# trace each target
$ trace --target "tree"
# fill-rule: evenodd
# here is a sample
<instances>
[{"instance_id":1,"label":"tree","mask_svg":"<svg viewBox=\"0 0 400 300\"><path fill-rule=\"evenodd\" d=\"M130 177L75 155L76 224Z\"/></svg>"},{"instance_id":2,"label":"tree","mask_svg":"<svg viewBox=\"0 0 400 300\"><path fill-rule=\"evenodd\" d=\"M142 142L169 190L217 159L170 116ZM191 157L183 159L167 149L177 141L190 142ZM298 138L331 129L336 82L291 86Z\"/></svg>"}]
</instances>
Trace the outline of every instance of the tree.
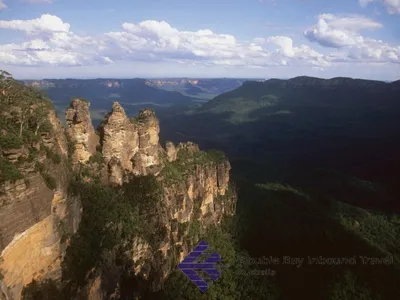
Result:
<instances>
[{"instance_id":1,"label":"tree","mask_svg":"<svg viewBox=\"0 0 400 300\"><path fill-rule=\"evenodd\" d=\"M13 103L19 98L21 89L19 87L20 84L13 78L11 74L3 70L0 70L0 87L1 95L0 100L2 104L4 104L9 105Z\"/></svg>"}]
</instances>

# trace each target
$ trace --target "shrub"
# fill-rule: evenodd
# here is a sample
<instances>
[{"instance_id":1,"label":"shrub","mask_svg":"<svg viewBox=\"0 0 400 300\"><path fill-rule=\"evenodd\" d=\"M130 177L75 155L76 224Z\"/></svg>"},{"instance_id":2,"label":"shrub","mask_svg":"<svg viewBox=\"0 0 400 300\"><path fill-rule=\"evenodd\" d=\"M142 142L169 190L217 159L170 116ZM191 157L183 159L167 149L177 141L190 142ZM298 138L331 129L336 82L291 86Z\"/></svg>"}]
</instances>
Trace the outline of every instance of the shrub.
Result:
<instances>
[{"instance_id":1,"label":"shrub","mask_svg":"<svg viewBox=\"0 0 400 300\"><path fill-rule=\"evenodd\" d=\"M53 131L53 127L51 123L49 122L51 121L46 120L40 127L40 132L45 133L51 133Z\"/></svg>"},{"instance_id":2,"label":"shrub","mask_svg":"<svg viewBox=\"0 0 400 300\"><path fill-rule=\"evenodd\" d=\"M162 171L162 176L164 176L164 179L167 184L171 184L183 182L183 178L180 166L175 162L170 162L166 161L164 167Z\"/></svg>"},{"instance_id":3,"label":"shrub","mask_svg":"<svg viewBox=\"0 0 400 300\"><path fill-rule=\"evenodd\" d=\"M208 152L207 150L207 155L210 160L218 164L224 162L226 158L224 153L222 151L216 150L209 150Z\"/></svg>"},{"instance_id":4,"label":"shrub","mask_svg":"<svg viewBox=\"0 0 400 300\"><path fill-rule=\"evenodd\" d=\"M23 142L21 138L17 135L10 133L5 134L7 135L0 135L0 148L7 149L16 149L20 148L23 144Z\"/></svg>"},{"instance_id":5,"label":"shrub","mask_svg":"<svg viewBox=\"0 0 400 300\"><path fill-rule=\"evenodd\" d=\"M10 162L5 158L0 156L0 182L8 181L9 180L14 182L19 179L23 179L24 177L22 173Z\"/></svg>"}]
</instances>

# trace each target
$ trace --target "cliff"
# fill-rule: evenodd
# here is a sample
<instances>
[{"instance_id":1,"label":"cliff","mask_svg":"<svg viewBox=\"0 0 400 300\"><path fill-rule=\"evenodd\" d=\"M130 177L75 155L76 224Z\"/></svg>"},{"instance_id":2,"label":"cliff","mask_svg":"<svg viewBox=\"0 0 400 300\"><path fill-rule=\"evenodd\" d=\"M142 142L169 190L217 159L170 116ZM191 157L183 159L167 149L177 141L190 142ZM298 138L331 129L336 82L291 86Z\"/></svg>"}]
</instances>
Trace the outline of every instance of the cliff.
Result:
<instances>
[{"instance_id":1,"label":"cliff","mask_svg":"<svg viewBox=\"0 0 400 300\"><path fill-rule=\"evenodd\" d=\"M164 280L180 260L190 252L196 240L205 229L212 224L219 224L224 216L235 214L235 194L229 183L230 164L223 154L217 151L204 152L194 143L182 143L176 146L171 142L167 142L164 149L159 143L159 122L152 110L142 110L136 118L128 118L120 104L115 101L110 112L98 128L100 146L97 153L88 157L85 163L75 155L72 164L80 164L80 173L83 182L106 185L121 189L125 199L116 200L117 206L126 201L130 204L138 202L139 214L145 212L145 223L138 224L139 228L130 240L130 260L133 264L135 275L151 281L152 289L157 290L161 288ZM106 275L102 270L94 269L90 273L86 291L91 295L99 295L106 291L99 290ZM70 139L77 144L80 140L79 132L92 132L91 128L75 130L75 126L80 127L83 123L71 123L69 129ZM140 192L144 186L148 186L152 175L156 177L149 190L151 194L160 187L160 192L150 200L146 192ZM76 110L87 113L81 119L90 120L87 104L81 101L74 101L77 105ZM95 222L114 223L113 219L99 221L96 215L85 221L90 227ZM88 188L86 195L94 191L93 185L81 186L75 195L81 195L80 190ZM84 203L90 210L94 202L88 198ZM109 190L110 195L111 199L115 190ZM73 254L68 264L73 265ZM136 178L141 178L145 181L138 183ZM139 203L143 196L146 203ZM131 224L135 219L131 219L127 224ZM78 132L78 137L72 134ZM136 210L134 204L132 211ZM114 204L111 209L116 209ZM71 248L71 254L75 250Z\"/></svg>"},{"instance_id":2,"label":"cliff","mask_svg":"<svg viewBox=\"0 0 400 300\"><path fill-rule=\"evenodd\" d=\"M67 156L68 148L64 130L59 121L53 108L43 99L37 99L36 103L29 103L31 108L29 122L26 128L21 126L21 135L15 134L16 120L8 112L16 108L23 108L24 103L3 103L3 109L0 116L4 122L1 129L0 148L0 243L1 259L0 263L1 283L0 299L20 299L20 294L24 286L32 281L47 278L56 279L61 277L60 261L65 250L68 237L77 231L80 215L79 201L72 199L67 200L66 195L70 174L67 164ZM37 106L44 118L40 117L39 112L32 110ZM18 116L20 122L22 116Z\"/></svg>"},{"instance_id":3,"label":"cliff","mask_svg":"<svg viewBox=\"0 0 400 300\"><path fill-rule=\"evenodd\" d=\"M128 255L132 273L149 282L152 290L159 290L167 276L184 256L188 254L202 233L212 224L219 224L225 216L235 214L235 194L229 183L230 164L221 152L202 152L196 144L190 143L175 145L168 141L164 148L159 142L160 125L154 111L146 109L141 111L137 117L129 118L120 104L115 102L96 132L93 127L90 114L90 103L83 99L74 99L66 112L67 128L63 128L50 102L42 96L38 96L32 88L16 85L11 92L17 95L20 88L30 92L27 103L1 101L7 104L2 116L7 122L1 123L0 146L0 212L1 288L0 299L20 299L23 288L33 282L44 282L49 279L63 289L81 275L68 274L68 270L83 271L74 267L76 258L82 260L83 252L76 246L78 240L89 243L90 235L100 235L100 239L96 240L99 258L129 244ZM91 269L84 269L84 278L75 294L106 299L117 292L116 286L107 288L107 275L100 261L93 264ZM103 249L103 241L110 233L114 244L112 248ZM106 198L105 202L97 201L109 192L110 198ZM125 232L133 224L137 224L121 237L119 231ZM29 113L27 119L20 113L24 110ZM97 199L91 196L90 191L98 194ZM78 188L73 188L72 182L78 182ZM98 203L95 209L93 213L93 203ZM92 222L94 216L99 223ZM113 223L120 223L115 229ZM71 257L71 253L79 254Z\"/></svg>"}]
</instances>

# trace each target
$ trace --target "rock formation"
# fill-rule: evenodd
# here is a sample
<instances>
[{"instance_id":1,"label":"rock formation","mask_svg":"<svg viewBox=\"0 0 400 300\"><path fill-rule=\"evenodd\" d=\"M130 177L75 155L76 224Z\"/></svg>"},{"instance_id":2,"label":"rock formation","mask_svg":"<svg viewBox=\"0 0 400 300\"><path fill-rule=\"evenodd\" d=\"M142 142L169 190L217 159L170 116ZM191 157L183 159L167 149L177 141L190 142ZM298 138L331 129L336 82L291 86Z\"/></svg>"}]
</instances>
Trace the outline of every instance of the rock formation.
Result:
<instances>
[{"instance_id":1,"label":"rock formation","mask_svg":"<svg viewBox=\"0 0 400 300\"><path fill-rule=\"evenodd\" d=\"M49 115L49 121L53 128L51 132L43 133L37 147L38 155L35 161L28 161L30 151L25 148L5 150L0 154L14 164L21 160L25 161L20 167L25 179L3 182L0 187L0 247L2 260L0 266L3 279L0 283L0 300L2 292L6 299L19 299L22 288L33 280L49 278L56 280L60 279L61 269L60 265L70 236L78 230L81 213L79 199L71 199L68 195L68 185L71 173L67 165L67 156L70 155L75 173L79 172L86 182L98 177L104 184L118 186L129 181L133 176L154 175L162 190L158 206L154 208L154 221L162 235L158 242L152 243L144 236L136 236L132 243L132 256L134 273L140 274L145 278L152 278L153 289L157 290L179 260L189 253L194 245L188 236L194 226L200 231L205 229L210 224L219 224L224 215L233 215L235 210L235 195L229 184L230 163L227 159L201 151L197 145L192 143L181 143L176 146L169 141L163 149L159 142L159 122L153 110L143 109L136 118L128 118L124 110L119 103L115 102L111 111L99 127L99 136L94 132L89 111L89 103L84 100L74 99L66 112L67 128L65 133L53 110ZM86 288L89 298L101 299L101 276L97 275ZM56 178L55 186L48 186L48 177ZM72 142L73 147L68 146L67 140Z\"/></svg>"},{"instance_id":2,"label":"rock formation","mask_svg":"<svg viewBox=\"0 0 400 300\"><path fill-rule=\"evenodd\" d=\"M99 127L101 150L104 161L108 171L110 183L119 185L125 180L128 174L143 175L150 174L154 174L158 172L160 163L159 154L159 123L153 111L149 110L142 110L136 119L129 119L126 115L124 110L117 101L115 102L110 113L106 117Z\"/></svg>"},{"instance_id":3,"label":"rock formation","mask_svg":"<svg viewBox=\"0 0 400 300\"><path fill-rule=\"evenodd\" d=\"M4 149L0 151L1 157L6 159L15 166L24 178L16 180L8 180L0 183L0 247L1 255L0 266L1 282L0 299L18 300L23 287L34 279L50 278L55 279L60 277L60 262L65 249L68 235L72 235L77 230L80 216L79 201L66 201L66 194L69 178L69 172L65 163L67 155L67 144L64 129L61 125L54 110L49 110L48 120L52 127L51 132L42 132L39 140L31 145L26 144L14 149ZM54 186L49 186L49 180L54 180Z\"/></svg>"},{"instance_id":4,"label":"rock formation","mask_svg":"<svg viewBox=\"0 0 400 300\"><path fill-rule=\"evenodd\" d=\"M100 142L104 168L107 179L104 183L119 185L129 181L130 176L137 176L151 174L155 174L163 189L163 195L161 201L163 209L156 212L157 228L163 228L165 236L158 245L150 245L145 237L137 236L133 242L132 257L135 264L135 272L146 278L153 277L155 288L160 287L174 266L171 262L172 252L177 254L176 259L181 259L190 252L193 246L188 240L190 228L196 223L200 231L211 224L219 224L224 215L233 215L235 211L235 194L229 186L229 173L231 167L228 160L224 158L216 159L206 152L200 151L199 146L191 142L181 143L176 146L171 142L167 142L164 149L159 143L159 122L152 110L142 110L136 118L128 118L119 103L115 102L110 113L106 117L99 127ZM92 291L99 282L98 276L92 287ZM154 253L157 253L157 259L154 259Z\"/></svg>"},{"instance_id":5,"label":"rock formation","mask_svg":"<svg viewBox=\"0 0 400 300\"><path fill-rule=\"evenodd\" d=\"M76 99L71 102L70 108L67 109L66 114L66 122L68 126L67 133L74 144L73 162L74 164L87 162L89 160L90 156L94 154L99 141L98 137L95 133L90 116L89 109L90 105L87 101L80 99Z\"/></svg>"}]
</instances>

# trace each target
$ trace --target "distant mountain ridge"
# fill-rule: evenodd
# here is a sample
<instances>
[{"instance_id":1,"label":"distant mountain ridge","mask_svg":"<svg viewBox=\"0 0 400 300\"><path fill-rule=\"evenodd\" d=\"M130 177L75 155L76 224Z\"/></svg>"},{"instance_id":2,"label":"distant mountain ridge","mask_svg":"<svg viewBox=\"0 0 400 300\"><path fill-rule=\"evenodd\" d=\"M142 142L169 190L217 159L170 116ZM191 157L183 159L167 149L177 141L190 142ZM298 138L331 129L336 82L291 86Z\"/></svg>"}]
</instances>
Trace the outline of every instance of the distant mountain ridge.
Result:
<instances>
[{"instance_id":1,"label":"distant mountain ridge","mask_svg":"<svg viewBox=\"0 0 400 300\"><path fill-rule=\"evenodd\" d=\"M30 86L35 86L44 89L51 99L55 102L69 103L71 97L76 97L89 99L95 103L109 100L109 98L115 98L122 99L126 102L150 102L160 104L185 104L193 100L189 97L177 92L164 91L147 85L145 79L107 79L109 78L102 79L54 79L32 80L24 80L23 83Z\"/></svg>"},{"instance_id":2,"label":"distant mountain ridge","mask_svg":"<svg viewBox=\"0 0 400 300\"><path fill-rule=\"evenodd\" d=\"M168 78L166 79L150 79L146 80L146 84L153 87L170 91L178 91L185 95L205 99L211 99L216 96L223 93L228 91L233 90L241 86L247 79L225 78L206 79L186 78Z\"/></svg>"},{"instance_id":3,"label":"distant mountain ridge","mask_svg":"<svg viewBox=\"0 0 400 300\"><path fill-rule=\"evenodd\" d=\"M328 79L318 78L316 77L302 76L292 78L288 79L280 79L272 78L261 82L257 82L258 84L267 85L273 85L296 86L319 86L324 87L341 86L339 87L347 86L358 87L386 86L389 84L395 84L396 82L400 82L400 80L388 83L383 81L362 79L358 79L346 77L336 77ZM255 84L255 81L246 81L245 84Z\"/></svg>"}]
</instances>

